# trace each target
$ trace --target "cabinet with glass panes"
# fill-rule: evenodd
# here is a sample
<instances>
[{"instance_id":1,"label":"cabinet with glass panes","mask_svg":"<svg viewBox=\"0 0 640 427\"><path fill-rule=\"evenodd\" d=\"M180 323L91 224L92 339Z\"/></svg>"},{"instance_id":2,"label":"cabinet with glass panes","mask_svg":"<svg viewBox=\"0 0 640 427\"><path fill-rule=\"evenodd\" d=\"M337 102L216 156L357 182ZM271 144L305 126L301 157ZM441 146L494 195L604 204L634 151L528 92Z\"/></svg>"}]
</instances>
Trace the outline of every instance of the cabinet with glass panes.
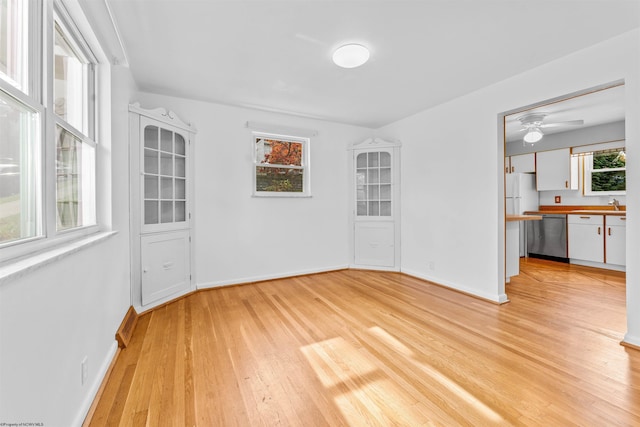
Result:
<instances>
[{"instance_id":1,"label":"cabinet with glass panes","mask_svg":"<svg viewBox=\"0 0 640 427\"><path fill-rule=\"evenodd\" d=\"M392 201L391 190L392 183L391 174L391 156L389 152L383 151L379 152L358 153L356 164L356 211L358 216L391 216L391 205Z\"/></svg>"}]
</instances>

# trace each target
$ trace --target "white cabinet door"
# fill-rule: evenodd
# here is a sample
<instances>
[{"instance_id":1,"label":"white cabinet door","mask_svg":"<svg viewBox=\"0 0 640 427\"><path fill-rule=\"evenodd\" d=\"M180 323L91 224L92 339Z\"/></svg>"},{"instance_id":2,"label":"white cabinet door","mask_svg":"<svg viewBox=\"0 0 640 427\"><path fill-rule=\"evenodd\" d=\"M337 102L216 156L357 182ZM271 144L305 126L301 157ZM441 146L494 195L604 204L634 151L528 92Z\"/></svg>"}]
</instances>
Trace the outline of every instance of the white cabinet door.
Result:
<instances>
[{"instance_id":1,"label":"white cabinet door","mask_svg":"<svg viewBox=\"0 0 640 427\"><path fill-rule=\"evenodd\" d=\"M190 286L190 265L189 230L183 230L175 232L141 235L141 252L142 304L147 305L168 296L189 290Z\"/></svg>"},{"instance_id":2,"label":"white cabinet door","mask_svg":"<svg viewBox=\"0 0 640 427\"><path fill-rule=\"evenodd\" d=\"M530 154L515 155L511 156L510 163L511 167L509 168L511 173L536 173L535 153L528 153Z\"/></svg>"},{"instance_id":3,"label":"white cabinet door","mask_svg":"<svg viewBox=\"0 0 640 427\"><path fill-rule=\"evenodd\" d=\"M378 222L376 223L356 223L355 228L355 264L382 267L395 267L394 222Z\"/></svg>"},{"instance_id":4,"label":"white cabinet door","mask_svg":"<svg viewBox=\"0 0 640 427\"><path fill-rule=\"evenodd\" d=\"M569 258L579 260L603 263L604 259L603 215L575 215L567 215L568 239L568 250Z\"/></svg>"},{"instance_id":5,"label":"white cabinet door","mask_svg":"<svg viewBox=\"0 0 640 427\"><path fill-rule=\"evenodd\" d=\"M536 167L537 191L562 190L567 190L572 189L571 172L571 159L570 148L554 150L536 153Z\"/></svg>"},{"instance_id":6,"label":"white cabinet door","mask_svg":"<svg viewBox=\"0 0 640 427\"><path fill-rule=\"evenodd\" d=\"M626 265L626 227L625 225L626 217L614 216L606 216L606 233L605 237L606 241L606 264Z\"/></svg>"}]
</instances>

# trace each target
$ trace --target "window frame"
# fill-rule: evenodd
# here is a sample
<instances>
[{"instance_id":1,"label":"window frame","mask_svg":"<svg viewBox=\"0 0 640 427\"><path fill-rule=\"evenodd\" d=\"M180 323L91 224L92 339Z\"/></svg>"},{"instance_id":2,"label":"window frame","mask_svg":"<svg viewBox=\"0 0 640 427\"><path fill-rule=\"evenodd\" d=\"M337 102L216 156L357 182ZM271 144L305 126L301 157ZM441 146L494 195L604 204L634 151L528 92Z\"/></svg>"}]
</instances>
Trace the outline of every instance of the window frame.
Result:
<instances>
[{"instance_id":1,"label":"window frame","mask_svg":"<svg viewBox=\"0 0 640 427\"><path fill-rule=\"evenodd\" d=\"M35 202L39 205L38 218L40 232L38 236L4 242L0 242L0 263L9 267L19 259L36 260L47 251L54 249L63 251L76 249L78 243L89 239L101 232L109 232L110 226L101 213L110 202L110 196L104 192L104 176L99 172L103 169L99 139L108 127L102 127L100 121L109 107L108 84L109 71L102 73L101 68L110 66L90 26L79 8L74 6L72 16L61 0L29 1L29 85L28 93L20 90L4 79L0 79L0 90L39 114L39 138L35 144L38 148L36 174L34 178L39 185ZM91 180L93 217L92 223L57 231L56 161L57 151L56 126L60 126L93 149L93 168ZM54 52L56 21L71 35L77 49L81 50L83 56L89 62L86 81L87 85L87 127L86 134L56 115L53 106L53 88L55 79ZM95 53L101 55L99 60ZM103 99L102 94L108 95Z\"/></svg>"},{"instance_id":2,"label":"window frame","mask_svg":"<svg viewBox=\"0 0 640 427\"><path fill-rule=\"evenodd\" d=\"M585 153L583 156L583 196L622 196L626 195L626 190L616 191L596 191L592 190L592 177L594 173L610 172L619 171L624 171L625 175L625 184L626 182L626 163L625 167L613 168L593 169L593 161L594 153L599 152L597 151ZM620 147L609 150L600 150L603 151L624 151L626 147Z\"/></svg>"},{"instance_id":3,"label":"window frame","mask_svg":"<svg viewBox=\"0 0 640 427\"><path fill-rule=\"evenodd\" d=\"M310 169L310 143L311 141L309 137L302 137L255 131L251 133L252 153L253 162L252 163L252 197L306 198L311 197ZM258 139L267 139L285 142L299 143L302 145L301 166L293 165L271 164L260 163L258 160L256 143ZM275 191L259 191L257 188L257 170L259 167L280 168L302 170L302 192Z\"/></svg>"}]
</instances>

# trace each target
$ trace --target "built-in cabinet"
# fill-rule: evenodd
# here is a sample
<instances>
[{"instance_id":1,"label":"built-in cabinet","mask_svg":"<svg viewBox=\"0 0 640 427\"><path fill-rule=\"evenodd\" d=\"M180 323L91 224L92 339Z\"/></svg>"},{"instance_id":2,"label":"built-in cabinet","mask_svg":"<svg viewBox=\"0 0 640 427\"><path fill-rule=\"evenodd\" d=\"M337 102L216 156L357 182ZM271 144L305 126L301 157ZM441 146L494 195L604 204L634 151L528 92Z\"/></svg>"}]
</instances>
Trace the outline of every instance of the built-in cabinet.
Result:
<instances>
[{"instance_id":1,"label":"built-in cabinet","mask_svg":"<svg viewBox=\"0 0 640 427\"><path fill-rule=\"evenodd\" d=\"M516 155L505 157L505 173L536 173L536 168L535 153L530 153L526 154Z\"/></svg>"},{"instance_id":2,"label":"built-in cabinet","mask_svg":"<svg viewBox=\"0 0 640 427\"><path fill-rule=\"evenodd\" d=\"M536 175L536 185L538 191L578 190L577 167L577 158L572 159L570 147L562 149L539 152L535 153Z\"/></svg>"},{"instance_id":3,"label":"built-in cabinet","mask_svg":"<svg viewBox=\"0 0 640 427\"><path fill-rule=\"evenodd\" d=\"M400 143L376 138L371 138L350 148L350 155L353 166L353 172L351 178L351 213L350 218L352 234L352 254L351 267L399 271L400 261L400 199L399 195L400 185Z\"/></svg>"},{"instance_id":4,"label":"built-in cabinet","mask_svg":"<svg viewBox=\"0 0 640 427\"><path fill-rule=\"evenodd\" d=\"M567 218L568 238L568 254L572 263L583 264L608 268L624 267L626 263L626 230L625 223L626 217L614 215L597 215L568 214Z\"/></svg>"},{"instance_id":5,"label":"built-in cabinet","mask_svg":"<svg viewBox=\"0 0 640 427\"><path fill-rule=\"evenodd\" d=\"M606 250L605 257L605 261L607 264L626 265L626 216L619 216L607 215L605 218L606 223L605 246Z\"/></svg>"},{"instance_id":6,"label":"built-in cabinet","mask_svg":"<svg viewBox=\"0 0 640 427\"><path fill-rule=\"evenodd\" d=\"M569 258L573 260L580 260L600 263L604 263L604 237L603 233L604 225L604 215L583 215L571 214L567 215L568 233L568 250Z\"/></svg>"}]
</instances>

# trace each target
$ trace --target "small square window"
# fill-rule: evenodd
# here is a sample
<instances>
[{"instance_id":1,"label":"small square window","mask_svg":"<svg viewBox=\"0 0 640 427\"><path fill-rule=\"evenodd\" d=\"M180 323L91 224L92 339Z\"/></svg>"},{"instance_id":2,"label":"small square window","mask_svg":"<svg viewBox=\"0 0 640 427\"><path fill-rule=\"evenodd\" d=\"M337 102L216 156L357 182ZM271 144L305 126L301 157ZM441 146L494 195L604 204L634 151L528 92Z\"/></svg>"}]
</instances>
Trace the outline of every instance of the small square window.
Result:
<instances>
[{"instance_id":1,"label":"small square window","mask_svg":"<svg viewBox=\"0 0 640 427\"><path fill-rule=\"evenodd\" d=\"M265 134L254 134L253 140L254 144L254 195L263 196L283 196L288 197L309 196L308 145L310 140L302 138L286 138Z\"/></svg>"}]
</instances>

